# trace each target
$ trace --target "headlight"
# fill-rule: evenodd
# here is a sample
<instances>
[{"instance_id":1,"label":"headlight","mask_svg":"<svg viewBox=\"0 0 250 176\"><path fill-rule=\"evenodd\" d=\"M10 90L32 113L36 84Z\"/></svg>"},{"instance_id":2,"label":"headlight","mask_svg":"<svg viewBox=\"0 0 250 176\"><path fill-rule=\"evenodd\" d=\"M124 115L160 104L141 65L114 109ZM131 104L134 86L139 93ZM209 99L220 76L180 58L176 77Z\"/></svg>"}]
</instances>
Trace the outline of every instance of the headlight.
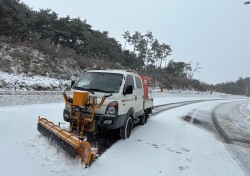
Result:
<instances>
[{"instance_id":1,"label":"headlight","mask_svg":"<svg viewBox=\"0 0 250 176\"><path fill-rule=\"evenodd\" d=\"M70 104L69 103L65 103L65 109L69 110L70 108Z\"/></svg>"},{"instance_id":2,"label":"headlight","mask_svg":"<svg viewBox=\"0 0 250 176\"><path fill-rule=\"evenodd\" d=\"M112 101L114 102L110 102L107 107L106 110L106 112L104 113L113 115L116 114L118 111L118 102L116 101Z\"/></svg>"},{"instance_id":3,"label":"headlight","mask_svg":"<svg viewBox=\"0 0 250 176\"><path fill-rule=\"evenodd\" d=\"M112 120L105 120L104 119L103 124L107 125L111 125L112 124Z\"/></svg>"}]
</instances>

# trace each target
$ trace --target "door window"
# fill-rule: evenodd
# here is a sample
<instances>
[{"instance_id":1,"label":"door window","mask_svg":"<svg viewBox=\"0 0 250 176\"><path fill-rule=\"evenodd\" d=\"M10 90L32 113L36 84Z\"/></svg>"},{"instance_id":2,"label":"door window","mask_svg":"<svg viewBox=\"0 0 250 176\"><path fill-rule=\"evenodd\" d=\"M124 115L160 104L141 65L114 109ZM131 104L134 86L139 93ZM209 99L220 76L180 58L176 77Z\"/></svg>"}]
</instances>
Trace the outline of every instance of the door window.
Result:
<instances>
[{"instance_id":1,"label":"door window","mask_svg":"<svg viewBox=\"0 0 250 176\"><path fill-rule=\"evenodd\" d=\"M127 85L132 85L132 86L134 90L134 83L133 76L129 75L126 77L126 79L124 87L125 89Z\"/></svg>"},{"instance_id":2,"label":"door window","mask_svg":"<svg viewBox=\"0 0 250 176\"><path fill-rule=\"evenodd\" d=\"M136 85L137 89L142 89L142 85L141 80L139 77L135 77Z\"/></svg>"}]
</instances>

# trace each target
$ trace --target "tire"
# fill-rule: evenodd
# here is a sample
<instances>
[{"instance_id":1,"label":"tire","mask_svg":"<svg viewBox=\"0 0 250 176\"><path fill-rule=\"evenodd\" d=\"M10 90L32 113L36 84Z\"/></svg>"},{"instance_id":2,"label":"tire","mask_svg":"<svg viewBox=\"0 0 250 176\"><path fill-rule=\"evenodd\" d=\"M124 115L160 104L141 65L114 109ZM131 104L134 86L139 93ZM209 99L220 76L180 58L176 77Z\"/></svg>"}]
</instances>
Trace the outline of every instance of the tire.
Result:
<instances>
[{"instance_id":1,"label":"tire","mask_svg":"<svg viewBox=\"0 0 250 176\"><path fill-rule=\"evenodd\" d=\"M126 122L125 126L121 127L120 130L120 138L122 139L126 139L130 137L131 132L133 125L132 117L130 115Z\"/></svg>"},{"instance_id":2,"label":"tire","mask_svg":"<svg viewBox=\"0 0 250 176\"><path fill-rule=\"evenodd\" d=\"M144 115L140 117L140 122L138 122L142 125L145 125L147 122L147 120L149 116L149 112L146 110L145 109Z\"/></svg>"},{"instance_id":3,"label":"tire","mask_svg":"<svg viewBox=\"0 0 250 176\"><path fill-rule=\"evenodd\" d=\"M152 114L152 108L149 108L148 110L148 114Z\"/></svg>"}]
</instances>

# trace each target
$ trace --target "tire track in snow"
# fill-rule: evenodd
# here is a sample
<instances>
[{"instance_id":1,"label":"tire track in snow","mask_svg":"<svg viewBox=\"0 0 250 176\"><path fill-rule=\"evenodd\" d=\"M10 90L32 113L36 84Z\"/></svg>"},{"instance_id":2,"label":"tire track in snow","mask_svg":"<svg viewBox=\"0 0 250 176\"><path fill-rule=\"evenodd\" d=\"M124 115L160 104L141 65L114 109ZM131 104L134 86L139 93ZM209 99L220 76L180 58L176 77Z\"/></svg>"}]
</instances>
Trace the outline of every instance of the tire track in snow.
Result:
<instances>
[{"instance_id":1,"label":"tire track in snow","mask_svg":"<svg viewBox=\"0 0 250 176\"><path fill-rule=\"evenodd\" d=\"M226 99L203 99L201 100L196 100L186 101L171 103L160 105L154 106L153 112L152 115L153 116L160 113L161 112L172 109L177 108L183 106L192 104L197 103L209 101L224 100Z\"/></svg>"},{"instance_id":2,"label":"tire track in snow","mask_svg":"<svg viewBox=\"0 0 250 176\"><path fill-rule=\"evenodd\" d=\"M232 157L237 163L245 174L250 176L250 162L249 158L250 148L250 135L249 124L246 119L245 115L246 110L241 108L247 108L246 103L249 105L249 99L247 102L241 101L243 102L236 102L235 104L225 103L218 106L213 109L212 116L213 123L222 139L224 140L226 149ZM250 114L247 114L248 117Z\"/></svg>"},{"instance_id":3,"label":"tire track in snow","mask_svg":"<svg viewBox=\"0 0 250 176\"><path fill-rule=\"evenodd\" d=\"M246 144L250 146L250 131L246 130L249 128L250 123L246 122L246 120L244 116L246 111L241 109L241 112L234 112L234 109L240 107L246 107L244 102L240 103L240 102L236 104L224 103L215 107L212 112L212 120L216 129L217 130L219 134L226 143L233 144L237 144L242 143ZM226 107L230 107L231 111L231 112L224 111L223 113L219 113Z\"/></svg>"}]
</instances>

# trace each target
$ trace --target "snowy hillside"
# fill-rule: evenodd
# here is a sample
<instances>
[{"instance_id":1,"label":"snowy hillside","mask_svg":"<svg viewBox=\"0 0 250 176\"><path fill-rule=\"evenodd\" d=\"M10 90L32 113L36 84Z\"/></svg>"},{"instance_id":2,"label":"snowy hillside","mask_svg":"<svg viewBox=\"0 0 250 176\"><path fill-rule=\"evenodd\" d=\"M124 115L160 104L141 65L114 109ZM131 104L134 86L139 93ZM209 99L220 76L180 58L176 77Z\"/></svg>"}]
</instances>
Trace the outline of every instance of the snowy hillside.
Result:
<instances>
[{"instance_id":1,"label":"snowy hillside","mask_svg":"<svg viewBox=\"0 0 250 176\"><path fill-rule=\"evenodd\" d=\"M40 43L44 46L40 46L41 50L35 49L39 46L26 46L23 44L16 44L5 42L0 42L0 90L58 90L62 87L69 85L70 81L68 80L74 79L82 74L84 70L81 69L74 59L68 56L69 54L63 52L67 51L60 51L56 48L46 48L46 44Z\"/></svg>"},{"instance_id":2,"label":"snowy hillside","mask_svg":"<svg viewBox=\"0 0 250 176\"><path fill-rule=\"evenodd\" d=\"M70 83L70 81L78 78L86 71L90 69L104 69L117 67L117 63L111 63L98 60L90 59L83 56L78 55L72 50L68 48L59 47L45 41L40 41L24 43L20 43L11 41L7 38L0 37L0 90L58 90L62 87L67 87Z\"/></svg>"},{"instance_id":3,"label":"snowy hillside","mask_svg":"<svg viewBox=\"0 0 250 176\"><path fill-rule=\"evenodd\" d=\"M70 85L70 80L59 79L51 78L44 76L28 76L24 74L20 74L8 73L0 71L0 76L1 74L0 81L0 91L18 91L37 90L57 90L64 89Z\"/></svg>"}]
</instances>

